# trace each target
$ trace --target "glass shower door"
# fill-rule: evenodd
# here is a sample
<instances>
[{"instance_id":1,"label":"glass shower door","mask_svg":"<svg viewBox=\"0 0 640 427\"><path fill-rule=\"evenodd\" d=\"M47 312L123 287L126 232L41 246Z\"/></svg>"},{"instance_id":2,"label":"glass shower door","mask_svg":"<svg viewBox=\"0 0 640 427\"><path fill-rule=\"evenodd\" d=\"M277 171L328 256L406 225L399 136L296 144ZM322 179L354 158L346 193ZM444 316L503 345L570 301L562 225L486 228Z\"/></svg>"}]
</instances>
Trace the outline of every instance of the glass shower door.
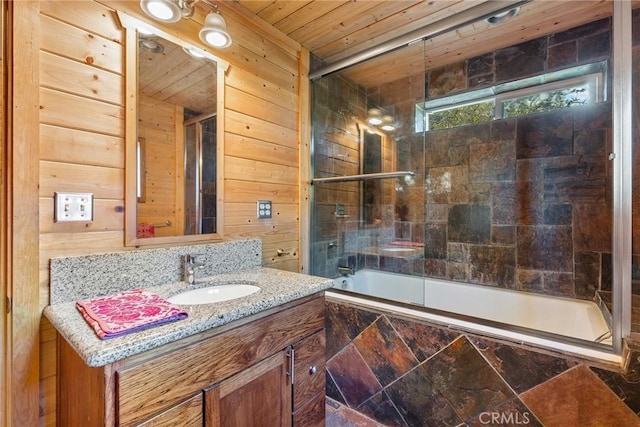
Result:
<instances>
[{"instance_id":1,"label":"glass shower door","mask_svg":"<svg viewBox=\"0 0 640 427\"><path fill-rule=\"evenodd\" d=\"M216 233L216 189L217 173L216 168L217 162L216 127L217 119L216 115L198 117L185 122L184 189L185 204L184 231L184 235L203 234Z\"/></svg>"}]
</instances>

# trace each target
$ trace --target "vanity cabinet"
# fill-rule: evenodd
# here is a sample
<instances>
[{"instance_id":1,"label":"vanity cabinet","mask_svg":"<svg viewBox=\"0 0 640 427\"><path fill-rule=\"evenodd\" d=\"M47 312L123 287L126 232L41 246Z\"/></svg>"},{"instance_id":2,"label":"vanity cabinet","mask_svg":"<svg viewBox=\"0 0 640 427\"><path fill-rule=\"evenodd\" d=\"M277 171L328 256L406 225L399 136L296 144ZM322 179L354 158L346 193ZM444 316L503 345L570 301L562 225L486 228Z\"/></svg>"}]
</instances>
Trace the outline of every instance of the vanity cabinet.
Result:
<instances>
[{"instance_id":1,"label":"vanity cabinet","mask_svg":"<svg viewBox=\"0 0 640 427\"><path fill-rule=\"evenodd\" d=\"M324 297L322 292L162 346L101 367L88 367L61 336L58 341L58 425L71 426L227 426L316 426L324 425L325 346L324 327Z\"/></svg>"}]
</instances>

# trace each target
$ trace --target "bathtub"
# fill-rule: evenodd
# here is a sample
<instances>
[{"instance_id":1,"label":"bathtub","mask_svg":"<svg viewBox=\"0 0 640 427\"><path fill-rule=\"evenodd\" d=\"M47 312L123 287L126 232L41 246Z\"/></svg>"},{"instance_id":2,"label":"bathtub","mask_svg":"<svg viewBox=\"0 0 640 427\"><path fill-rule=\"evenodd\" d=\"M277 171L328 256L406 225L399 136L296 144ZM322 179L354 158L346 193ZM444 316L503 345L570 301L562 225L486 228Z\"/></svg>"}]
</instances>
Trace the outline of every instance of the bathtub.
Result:
<instances>
[{"instance_id":1,"label":"bathtub","mask_svg":"<svg viewBox=\"0 0 640 427\"><path fill-rule=\"evenodd\" d=\"M392 312L402 312L444 324L461 327L479 332L558 349L564 351L562 337L570 337L570 341L580 340L611 345L610 329L598 305L594 302L520 292L484 286L365 269L358 271L353 275L337 277L332 288L351 292L347 294L331 292L332 296ZM596 351L594 358L616 361L620 359L608 352ZM421 305L432 311L412 309L410 305ZM352 293L381 298L390 302L358 296ZM409 304L394 305L391 301ZM583 354L582 350L576 353ZM576 350L572 344L571 349Z\"/></svg>"}]
</instances>

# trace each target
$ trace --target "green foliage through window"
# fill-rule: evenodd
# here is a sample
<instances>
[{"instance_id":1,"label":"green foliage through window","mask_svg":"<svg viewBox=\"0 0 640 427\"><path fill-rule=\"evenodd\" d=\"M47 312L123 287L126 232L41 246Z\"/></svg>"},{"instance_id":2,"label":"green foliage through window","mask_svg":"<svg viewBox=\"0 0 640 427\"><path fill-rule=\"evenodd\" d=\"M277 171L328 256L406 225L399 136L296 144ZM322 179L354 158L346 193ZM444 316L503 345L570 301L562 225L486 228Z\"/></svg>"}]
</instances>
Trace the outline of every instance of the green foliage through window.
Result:
<instances>
[{"instance_id":1,"label":"green foliage through window","mask_svg":"<svg viewBox=\"0 0 640 427\"><path fill-rule=\"evenodd\" d=\"M485 122L493 119L494 101L487 101L485 102L464 105L438 111L431 112L427 114L428 126L428 130L435 130L451 128L471 124Z\"/></svg>"},{"instance_id":2,"label":"green foliage through window","mask_svg":"<svg viewBox=\"0 0 640 427\"><path fill-rule=\"evenodd\" d=\"M586 87L576 87L568 89L564 89L553 91L534 94L506 100L502 103L503 111L503 117L505 118L518 116L557 109L586 104L589 100Z\"/></svg>"},{"instance_id":3,"label":"green foliage through window","mask_svg":"<svg viewBox=\"0 0 640 427\"><path fill-rule=\"evenodd\" d=\"M425 101L416 105L415 131L418 132L451 128L485 122L497 119L514 117L597 103L606 100L606 75L608 67L607 61L601 61L529 77L471 91L452 94L448 96Z\"/></svg>"}]
</instances>

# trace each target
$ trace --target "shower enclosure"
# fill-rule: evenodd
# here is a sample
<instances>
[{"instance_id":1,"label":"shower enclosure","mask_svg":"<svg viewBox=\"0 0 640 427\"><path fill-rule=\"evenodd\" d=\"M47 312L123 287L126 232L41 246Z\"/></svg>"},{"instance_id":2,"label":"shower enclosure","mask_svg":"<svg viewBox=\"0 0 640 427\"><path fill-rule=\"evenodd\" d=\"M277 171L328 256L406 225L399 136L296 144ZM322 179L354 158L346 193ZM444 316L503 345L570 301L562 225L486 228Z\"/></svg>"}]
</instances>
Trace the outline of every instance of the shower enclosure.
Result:
<instances>
[{"instance_id":1,"label":"shower enclosure","mask_svg":"<svg viewBox=\"0 0 640 427\"><path fill-rule=\"evenodd\" d=\"M184 210L185 208L184 229L184 235L216 233L216 132L217 114L200 116L185 120L185 141L184 166L185 186L184 191L185 197Z\"/></svg>"},{"instance_id":2,"label":"shower enclosure","mask_svg":"<svg viewBox=\"0 0 640 427\"><path fill-rule=\"evenodd\" d=\"M414 66L390 73L400 49L312 80L312 188L311 273L337 279L338 286L362 269L436 280L438 287L451 284L498 289L521 294L593 303L607 325L606 332L592 341L616 345L611 339L614 272L614 214L616 186L613 163L613 19L608 17L557 33L487 51L477 51L465 58L435 66L439 41L446 42L447 34L404 46L415 57L425 58L422 68ZM384 298L410 302L407 298L393 297L404 293L392 279ZM429 295L416 295L416 301L429 299Z\"/></svg>"}]
</instances>

